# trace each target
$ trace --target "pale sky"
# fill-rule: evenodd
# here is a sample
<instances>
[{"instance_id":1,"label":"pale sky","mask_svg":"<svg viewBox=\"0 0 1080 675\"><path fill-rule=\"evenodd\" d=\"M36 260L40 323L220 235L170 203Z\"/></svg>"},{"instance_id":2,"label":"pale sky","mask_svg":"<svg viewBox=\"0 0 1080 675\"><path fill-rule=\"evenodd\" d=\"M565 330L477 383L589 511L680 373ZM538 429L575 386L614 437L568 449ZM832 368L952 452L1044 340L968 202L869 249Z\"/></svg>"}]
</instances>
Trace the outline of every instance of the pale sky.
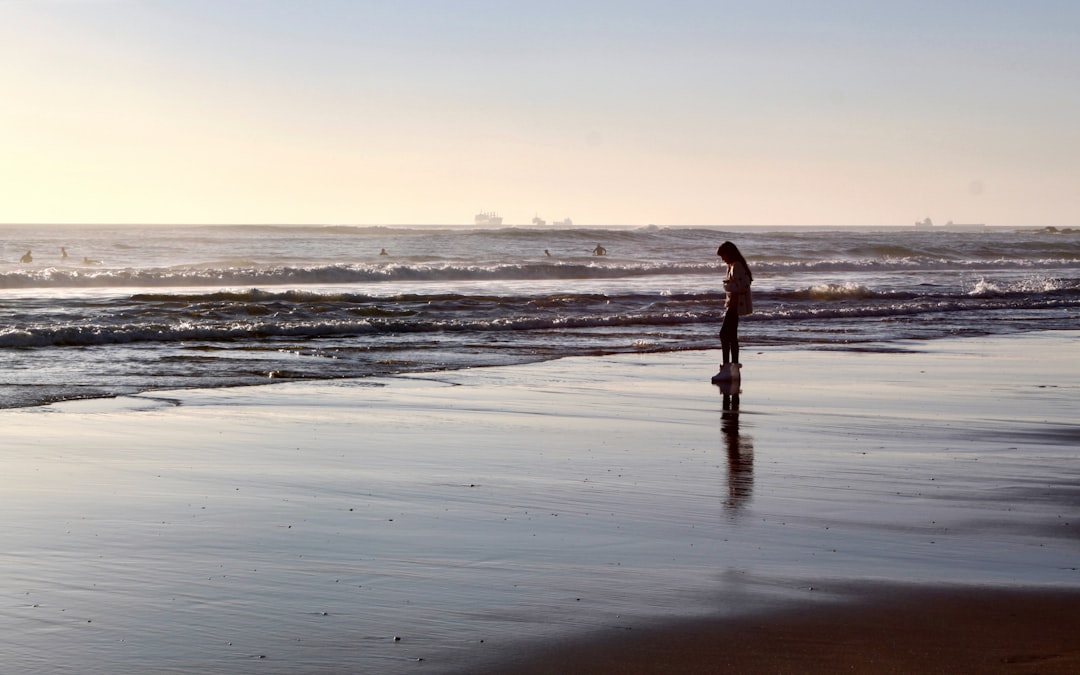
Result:
<instances>
[{"instance_id":1,"label":"pale sky","mask_svg":"<svg viewBox=\"0 0 1080 675\"><path fill-rule=\"evenodd\" d=\"M469 224L477 210L498 211L510 225L569 217L579 224L842 225L909 225L918 219L1023 226L1080 226L1080 3L1072 0L787 0L384 0L0 0L0 222Z\"/></svg>"}]
</instances>

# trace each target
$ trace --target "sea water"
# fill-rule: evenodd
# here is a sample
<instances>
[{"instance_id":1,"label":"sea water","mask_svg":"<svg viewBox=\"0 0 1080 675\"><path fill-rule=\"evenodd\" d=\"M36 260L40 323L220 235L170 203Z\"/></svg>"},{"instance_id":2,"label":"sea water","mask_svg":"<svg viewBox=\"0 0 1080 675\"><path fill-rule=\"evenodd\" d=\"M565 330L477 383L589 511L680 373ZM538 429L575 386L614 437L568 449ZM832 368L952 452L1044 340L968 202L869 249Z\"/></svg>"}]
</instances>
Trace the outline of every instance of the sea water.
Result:
<instances>
[{"instance_id":1,"label":"sea water","mask_svg":"<svg viewBox=\"0 0 1080 675\"><path fill-rule=\"evenodd\" d=\"M113 396L167 389L262 384L285 380L343 378L530 362L567 356L716 348L724 298L717 244L729 239L739 246L753 270L754 313L742 320L743 353L763 345L793 345L814 349L902 349L910 340L1076 328L1080 293L1080 231L1050 228L917 229L913 228L527 227L478 228L447 226L11 226L0 226L0 407L32 406L59 400ZM592 255L599 243L608 255ZM743 357L749 375L753 357Z\"/></svg>"}]
</instances>

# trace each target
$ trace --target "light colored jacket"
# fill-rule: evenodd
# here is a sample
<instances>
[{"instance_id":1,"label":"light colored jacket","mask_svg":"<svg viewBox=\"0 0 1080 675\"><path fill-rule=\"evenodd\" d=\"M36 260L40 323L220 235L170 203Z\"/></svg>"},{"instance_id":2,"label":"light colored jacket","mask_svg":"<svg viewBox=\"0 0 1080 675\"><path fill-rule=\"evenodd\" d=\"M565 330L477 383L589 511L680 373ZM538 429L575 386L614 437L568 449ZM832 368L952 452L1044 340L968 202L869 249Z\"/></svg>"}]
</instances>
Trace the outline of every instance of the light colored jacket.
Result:
<instances>
[{"instance_id":1,"label":"light colored jacket","mask_svg":"<svg viewBox=\"0 0 1080 675\"><path fill-rule=\"evenodd\" d=\"M726 294L725 308L736 307L739 316L752 313L751 285L752 281L749 271L744 265L738 263L728 264L728 269L724 281L724 287Z\"/></svg>"}]
</instances>

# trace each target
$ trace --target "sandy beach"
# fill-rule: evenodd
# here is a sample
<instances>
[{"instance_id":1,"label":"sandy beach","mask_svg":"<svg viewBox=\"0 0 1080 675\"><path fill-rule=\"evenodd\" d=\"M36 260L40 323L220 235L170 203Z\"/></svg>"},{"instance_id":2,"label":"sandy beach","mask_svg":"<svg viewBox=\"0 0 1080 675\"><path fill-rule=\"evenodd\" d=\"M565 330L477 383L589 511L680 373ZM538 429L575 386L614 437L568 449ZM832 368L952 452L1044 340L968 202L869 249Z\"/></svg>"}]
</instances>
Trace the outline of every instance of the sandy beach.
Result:
<instances>
[{"instance_id":1,"label":"sandy beach","mask_svg":"<svg viewBox=\"0 0 1080 675\"><path fill-rule=\"evenodd\" d=\"M719 353L706 351L565 359L537 364L355 380L167 392L0 411L5 435L0 500L4 511L0 664L5 672L93 673L810 672L1076 672L1080 657L1080 431L1076 416L1080 391L1080 332L1057 331L1004 337L951 339L838 352L744 347L742 382L726 391L709 383Z\"/></svg>"}]
</instances>

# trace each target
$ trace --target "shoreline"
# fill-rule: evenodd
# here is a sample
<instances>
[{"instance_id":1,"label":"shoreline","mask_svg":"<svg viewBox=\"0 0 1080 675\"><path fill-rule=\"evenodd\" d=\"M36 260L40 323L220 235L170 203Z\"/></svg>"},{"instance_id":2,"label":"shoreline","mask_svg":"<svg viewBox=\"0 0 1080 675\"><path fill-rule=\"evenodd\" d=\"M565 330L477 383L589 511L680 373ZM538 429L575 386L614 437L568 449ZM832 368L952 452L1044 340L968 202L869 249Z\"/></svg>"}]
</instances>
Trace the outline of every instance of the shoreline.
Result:
<instances>
[{"instance_id":1,"label":"shoreline","mask_svg":"<svg viewBox=\"0 0 1080 675\"><path fill-rule=\"evenodd\" d=\"M574 672L552 666L569 653L581 668L631 654L633 664L693 673L719 658L706 644L738 644L763 635L762 658L779 629L791 631L791 654L872 667L874 654L854 649L889 635L885 613L896 611L900 652L931 643L911 625L923 601L939 617L960 617L978 601L1025 618L1045 604L1074 610L1080 579L1076 401L1080 364L1043 355L1072 353L1080 331L890 345L890 351L838 352L745 347L740 395L711 386L716 351L569 358L532 364L346 381L281 383L272 387L190 390L1 411L8 448L0 504L13 517L2 527L8 550L0 554L0 582L8 589L0 626L10 638L2 656L12 669L123 673L154 672L500 672ZM1059 645L1026 641L1012 657L1043 655L1039 668L1073 656ZM827 619L845 632L812 633L811 625Z\"/></svg>"}]
</instances>

